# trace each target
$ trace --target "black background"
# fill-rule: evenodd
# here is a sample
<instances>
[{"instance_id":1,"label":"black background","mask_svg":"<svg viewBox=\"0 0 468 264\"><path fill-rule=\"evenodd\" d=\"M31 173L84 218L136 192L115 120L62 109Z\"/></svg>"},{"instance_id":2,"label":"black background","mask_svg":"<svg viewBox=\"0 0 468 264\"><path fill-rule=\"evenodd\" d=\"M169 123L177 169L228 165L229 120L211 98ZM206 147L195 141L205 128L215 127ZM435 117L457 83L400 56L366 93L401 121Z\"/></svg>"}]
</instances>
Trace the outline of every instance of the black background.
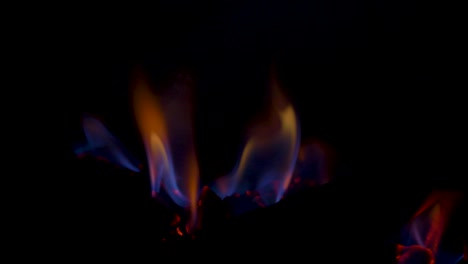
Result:
<instances>
[{"instance_id":1,"label":"black background","mask_svg":"<svg viewBox=\"0 0 468 264\"><path fill-rule=\"evenodd\" d=\"M129 92L128 75L135 62L144 62L157 84L169 83L179 73L190 72L196 88L195 113L196 138L202 174L209 178L229 170L238 154L245 132L246 123L261 111L265 101L270 67L274 61L284 88L297 110L301 121L303 139L317 137L340 149L348 158L360 156L367 169L370 163L395 164L414 163L405 157L413 151L423 153L444 144L446 132L456 120L455 85L459 87L455 63L457 59L456 47L460 44L451 33L456 25L447 21L442 10L435 14L436 7L409 2L359 1L304 2L262 1L256 2L228 1L222 2L160 1L151 6L130 6L125 10L112 11L86 10L63 30L64 53L67 80L63 85L64 92L70 96L76 113L87 112L100 116L115 134L138 152L141 147L136 145L131 108L128 97ZM379 160L366 162L366 158Z\"/></svg>"},{"instance_id":2,"label":"black background","mask_svg":"<svg viewBox=\"0 0 468 264\"><path fill-rule=\"evenodd\" d=\"M138 63L144 64L154 83L162 87L180 73L189 73L195 84L194 118L195 138L202 181L207 182L230 171L235 163L245 138L245 132L255 115L262 112L266 102L270 66L275 65L284 91L297 110L301 125L302 140L317 138L329 144L338 154L337 171L352 177L343 181L333 197L339 200L350 195L355 198L347 202L360 201L362 215L373 215L369 206L374 203L386 203L379 212L385 217L402 203L416 204L432 187L463 188L458 154L461 99L458 93L464 86L458 66L460 44L455 29L459 24L437 6L409 1L228 1L156 1L148 6L77 7L61 14L65 22L60 30L53 31L59 61L54 68L60 76L60 92L54 95L66 110L55 113L64 126L66 138L59 158L66 156L72 172L70 185L74 192L69 212L87 218L88 224L98 229L115 220L124 227L126 221L110 219L129 217L130 211L112 204L128 197L108 188L107 178L92 178L73 157L73 144L81 140L80 116L84 113L96 115L140 160L145 161L144 151L134 123L129 97L129 71ZM126 183L113 183L116 190L122 191ZM337 208L346 208L347 203L334 202ZM101 225L93 225L93 218L102 219ZM406 211L395 217L403 221Z\"/></svg>"}]
</instances>

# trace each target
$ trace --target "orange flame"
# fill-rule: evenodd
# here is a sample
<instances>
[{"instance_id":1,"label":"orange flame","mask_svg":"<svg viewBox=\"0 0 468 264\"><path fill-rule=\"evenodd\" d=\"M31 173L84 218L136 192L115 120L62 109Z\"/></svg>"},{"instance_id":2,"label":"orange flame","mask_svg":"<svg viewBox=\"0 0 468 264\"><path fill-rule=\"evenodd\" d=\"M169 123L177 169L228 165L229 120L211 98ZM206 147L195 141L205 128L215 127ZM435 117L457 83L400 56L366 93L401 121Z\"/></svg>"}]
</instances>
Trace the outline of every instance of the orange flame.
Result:
<instances>
[{"instance_id":1,"label":"orange flame","mask_svg":"<svg viewBox=\"0 0 468 264\"><path fill-rule=\"evenodd\" d=\"M137 70L134 75L133 86L133 99L135 118L145 146L148 162L151 184L152 195L155 196L160 190L162 185L172 200L180 206L186 207L190 210L191 218L188 224L193 227L196 217L196 211L199 177L197 160L196 158L191 136L191 129L185 126L191 124L190 120L186 120L188 110L183 107L187 105L186 101L180 102L182 98L170 98L170 105L163 105L151 91L148 79L141 70ZM185 143L182 150L178 149L177 159L174 161L171 153L171 138L168 134L177 136L176 141ZM180 111L181 107L184 111Z\"/></svg>"},{"instance_id":2,"label":"orange flame","mask_svg":"<svg viewBox=\"0 0 468 264\"><path fill-rule=\"evenodd\" d=\"M300 137L299 134L299 124L293 107L281 93L276 80L274 80L272 90L272 108L269 117L272 121L259 129L251 136L244 148L237 166L230 174L218 180L214 189L220 197L224 197L232 195L237 192L243 192L252 188L251 183L245 183L245 181L252 181L250 174L256 174L257 179L253 180L256 188L260 188L272 185L274 196L269 203L273 203L279 201L290 183L295 163L297 156ZM256 165L261 163L261 172ZM267 154L268 158L262 158Z\"/></svg>"},{"instance_id":3,"label":"orange flame","mask_svg":"<svg viewBox=\"0 0 468 264\"><path fill-rule=\"evenodd\" d=\"M197 217L196 212L197 212L199 185L199 170L197 161L194 155L191 155L188 163L189 163L186 176L187 175L189 179L188 192L188 198L190 202L189 208L191 213L190 217L190 221L187 226L187 232L190 233L191 229L196 225Z\"/></svg>"},{"instance_id":4,"label":"orange flame","mask_svg":"<svg viewBox=\"0 0 468 264\"><path fill-rule=\"evenodd\" d=\"M135 71L133 88L134 87L133 95L134 111L136 119L146 150L152 187L152 194L154 197L158 191L159 193L162 176L158 171L157 165L154 160L162 159L164 166L168 167L169 163L165 145L164 144L168 142L167 135L166 124L157 99L150 91L150 87L146 78L140 71Z\"/></svg>"},{"instance_id":5,"label":"orange flame","mask_svg":"<svg viewBox=\"0 0 468 264\"><path fill-rule=\"evenodd\" d=\"M176 231L179 236L183 236L183 234L181 230L180 231L180 227L178 227L177 226Z\"/></svg>"}]
</instances>

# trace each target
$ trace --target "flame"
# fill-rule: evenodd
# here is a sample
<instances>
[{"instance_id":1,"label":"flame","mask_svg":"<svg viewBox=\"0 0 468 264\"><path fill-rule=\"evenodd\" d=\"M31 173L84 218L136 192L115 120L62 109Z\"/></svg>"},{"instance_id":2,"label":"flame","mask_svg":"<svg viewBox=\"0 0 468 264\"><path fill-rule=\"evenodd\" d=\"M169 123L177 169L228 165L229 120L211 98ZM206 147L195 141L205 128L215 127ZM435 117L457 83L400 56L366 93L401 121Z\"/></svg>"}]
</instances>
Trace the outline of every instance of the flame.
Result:
<instances>
[{"instance_id":1,"label":"flame","mask_svg":"<svg viewBox=\"0 0 468 264\"><path fill-rule=\"evenodd\" d=\"M148 81L138 70L135 74L134 92L133 95L134 109L136 120L145 146L148 162L151 184L152 195L155 196L160 190L161 182L163 174L162 169L170 170L171 168L168 155L166 142L168 142L167 137L166 125L157 99L150 91Z\"/></svg>"},{"instance_id":2,"label":"flame","mask_svg":"<svg viewBox=\"0 0 468 264\"><path fill-rule=\"evenodd\" d=\"M416 213L413 218L411 229L411 236L419 245L424 246L432 250L433 252L437 252L441 237L447 225L450 216L459 197L458 193L448 192L443 192L435 192L430 195Z\"/></svg>"},{"instance_id":3,"label":"flame","mask_svg":"<svg viewBox=\"0 0 468 264\"><path fill-rule=\"evenodd\" d=\"M269 116L270 120L277 121L278 129L274 130L275 123L271 122L256 130L254 134L250 137L246 144L236 167L230 174L223 177L217 181L213 190L222 198L232 195L237 192L242 193L250 189L257 189L266 203L271 204L279 201L289 185L298 153L298 149L300 137L299 123L294 110L292 106L281 93L276 81L274 79L272 90L272 108Z\"/></svg>"},{"instance_id":4,"label":"flame","mask_svg":"<svg viewBox=\"0 0 468 264\"><path fill-rule=\"evenodd\" d=\"M179 226L178 228L177 226L176 231L179 236L183 236L183 234Z\"/></svg>"},{"instance_id":5,"label":"flame","mask_svg":"<svg viewBox=\"0 0 468 264\"><path fill-rule=\"evenodd\" d=\"M463 248L464 253L463 256L464 261L468 261L468 246L467 242L465 242Z\"/></svg>"},{"instance_id":6,"label":"flame","mask_svg":"<svg viewBox=\"0 0 468 264\"><path fill-rule=\"evenodd\" d=\"M417 263L426 264L434 264L435 262L434 256L432 251L424 247L417 245L408 246L408 247L403 246L399 245L398 250L397 260L399 264L413 264Z\"/></svg>"},{"instance_id":7,"label":"flame","mask_svg":"<svg viewBox=\"0 0 468 264\"><path fill-rule=\"evenodd\" d=\"M180 206L189 208L191 215L190 225L194 224L197 202L199 177L197 160L192 142L191 131L186 125L190 125L189 120L185 120L187 116L186 102L180 98L169 98L168 102L165 106L161 102L151 91L148 79L144 76L140 70L137 70L134 75L133 92L133 97L134 111L138 127L141 134L146 151L148 162L151 184L152 195L154 196L161 191L161 185L173 201ZM173 159L171 151L177 150L177 159ZM175 89L179 91L181 88L177 86L185 84L177 83Z\"/></svg>"},{"instance_id":8,"label":"flame","mask_svg":"<svg viewBox=\"0 0 468 264\"><path fill-rule=\"evenodd\" d=\"M435 258L437 260L439 255L442 256L438 250L442 236L447 226L449 218L455 207L457 202L461 196L459 193L451 192L435 191L428 197L412 218L409 225L409 239L404 247L406 256L403 259L403 254L401 255L399 263L410 263L408 259L413 259L422 254L421 252L425 251L429 252L433 263ZM448 258L448 256L444 256L444 258Z\"/></svg>"},{"instance_id":9,"label":"flame","mask_svg":"<svg viewBox=\"0 0 468 264\"><path fill-rule=\"evenodd\" d=\"M127 151L119 140L113 136L105 126L97 119L91 116L85 115L82 120L82 124L87 143L82 147L75 149L75 153L78 155L89 153L98 158L101 158L135 172L139 172L138 163L134 157Z\"/></svg>"},{"instance_id":10,"label":"flame","mask_svg":"<svg viewBox=\"0 0 468 264\"><path fill-rule=\"evenodd\" d=\"M188 162L187 175L189 179L188 192L188 198L190 202L190 210L191 214L190 216L190 220L187 226L187 232L190 233L190 229L196 225L197 217L196 213L198 204L197 199L198 201L199 183L199 170L197 161L194 155L190 155L190 158Z\"/></svg>"}]
</instances>

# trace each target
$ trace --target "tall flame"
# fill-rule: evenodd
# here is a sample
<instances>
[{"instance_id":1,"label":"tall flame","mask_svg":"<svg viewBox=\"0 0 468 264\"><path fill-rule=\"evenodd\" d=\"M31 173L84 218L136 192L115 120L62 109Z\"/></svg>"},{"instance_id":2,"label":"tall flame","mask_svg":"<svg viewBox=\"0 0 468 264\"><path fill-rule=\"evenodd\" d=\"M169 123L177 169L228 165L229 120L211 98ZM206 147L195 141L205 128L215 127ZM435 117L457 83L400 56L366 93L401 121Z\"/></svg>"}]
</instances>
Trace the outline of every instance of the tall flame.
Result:
<instances>
[{"instance_id":1,"label":"tall flame","mask_svg":"<svg viewBox=\"0 0 468 264\"><path fill-rule=\"evenodd\" d=\"M155 196L160 189L164 169L169 170L171 169L167 148L168 148L167 143L168 142L167 135L166 124L157 99L150 91L148 81L144 75L140 71L136 71L134 78L134 89L133 98L135 117L145 146L148 162L151 184L152 195Z\"/></svg>"},{"instance_id":2,"label":"tall flame","mask_svg":"<svg viewBox=\"0 0 468 264\"><path fill-rule=\"evenodd\" d=\"M244 192L248 190L257 189L265 203L270 204L279 201L290 183L298 153L300 136L299 124L293 107L281 93L276 80L274 80L272 90L272 107L270 115L270 120L276 120L277 126L275 131L274 122L271 122L264 127L268 131L261 131L257 130L249 139L244 148L239 161L235 168L230 174L223 177L218 180L215 185L214 190L219 196L223 198L239 192Z\"/></svg>"},{"instance_id":3,"label":"tall flame","mask_svg":"<svg viewBox=\"0 0 468 264\"><path fill-rule=\"evenodd\" d=\"M167 105L162 104L151 91L148 79L141 71L136 71L134 76L133 91L133 101L136 120L145 146L148 162L151 184L152 195L155 196L161 191L162 186L174 202L180 206L189 208L191 213L191 221L190 226L194 225L197 202L199 178L197 162L191 136L190 122L187 122L188 111L185 107L187 103L177 96L174 98L169 98ZM176 159L173 159L171 150L177 153ZM179 91L181 87L173 87ZM179 86L185 84L176 83Z\"/></svg>"}]
</instances>

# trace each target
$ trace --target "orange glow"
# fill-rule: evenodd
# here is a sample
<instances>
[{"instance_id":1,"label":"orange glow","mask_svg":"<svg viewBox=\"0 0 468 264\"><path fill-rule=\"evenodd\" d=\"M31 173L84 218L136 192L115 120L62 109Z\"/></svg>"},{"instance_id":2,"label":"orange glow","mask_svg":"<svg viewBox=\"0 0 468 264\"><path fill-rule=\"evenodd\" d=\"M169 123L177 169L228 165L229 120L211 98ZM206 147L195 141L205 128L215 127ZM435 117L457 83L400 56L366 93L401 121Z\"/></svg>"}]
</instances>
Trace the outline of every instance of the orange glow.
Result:
<instances>
[{"instance_id":1,"label":"orange glow","mask_svg":"<svg viewBox=\"0 0 468 264\"><path fill-rule=\"evenodd\" d=\"M187 232L189 233L190 229L195 226L197 218L196 211L197 213L197 203L199 187L199 173L198 164L194 154L190 156L188 170L186 175L188 176L188 197L190 202L189 207L190 205L190 213L191 211L190 221L187 226Z\"/></svg>"},{"instance_id":2,"label":"orange glow","mask_svg":"<svg viewBox=\"0 0 468 264\"><path fill-rule=\"evenodd\" d=\"M135 74L133 99L135 108L134 107L135 112L136 120L139 126L141 133L147 136L149 136L152 132L167 141L167 136L166 125L163 114L157 99L150 90L150 87L147 79L141 72L137 71Z\"/></svg>"},{"instance_id":3,"label":"orange glow","mask_svg":"<svg viewBox=\"0 0 468 264\"><path fill-rule=\"evenodd\" d=\"M180 227L178 227L177 226L176 231L179 236L183 236L183 234L181 230L180 231Z\"/></svg>"}]
</instances>

